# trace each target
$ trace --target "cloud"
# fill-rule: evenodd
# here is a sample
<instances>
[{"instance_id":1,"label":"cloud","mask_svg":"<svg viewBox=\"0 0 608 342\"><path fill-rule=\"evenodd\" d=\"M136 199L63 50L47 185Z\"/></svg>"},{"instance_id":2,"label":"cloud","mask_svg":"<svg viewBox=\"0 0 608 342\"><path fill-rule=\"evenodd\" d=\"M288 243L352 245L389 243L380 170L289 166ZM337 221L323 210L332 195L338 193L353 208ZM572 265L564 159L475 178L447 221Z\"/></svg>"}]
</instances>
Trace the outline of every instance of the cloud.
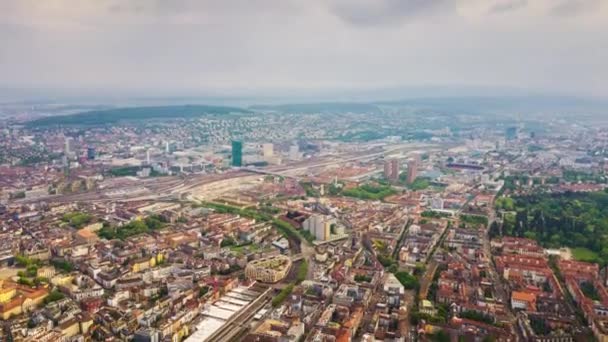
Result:
<instances>
[{"instance_id":1,"label":"cloud","mask_svg":"<svg viewBox=\"0 0 608 342\"><path fill-rule=\"evenodd\" d=\"M555 1L556 5L552 6L550 9L550 13L555 15L562 16L575 16L584 13L592 11L599 8L602 0L562 0L560 1Z\"/></svg>"},{"instance_id":2,"label":"cloud","mask_svg":"<svg viewBox=\"0 0 608 342\"><path fill-rule=\"evenodd\" d=\"M166 16L188 14L200 15L206 13L240 13L247 12L254 13L270 11L270 12L281 11L288 9L293 9L297 7L298 1L292 0L285 0L281 1L271 0L258 0L254 1L246 0L225 0L221 1L213 0L130 0L126 1L120 0L98 0L104 1L107 12L118 14L151 15Z\"/></svg>"},{"instance_id":3,"label":"cloud","mask_svg":"<svg viewBox=\"0 0 608 342\"><path fill-rule=\"evenodd\" d=\"M498 2L491 7L489 11L491 13L499 13L508 12L520 9L526 7L528 4L528 0L509 0L505 1L502 1Z\"/></svg>"},{"instance_id":4,"label":"cloud","mask_svg":"<svg viewBox=\"0 0 608 342\"><path fill-rule=\"evenodd\" d=\"M400 24L407 20L418 16L429 15L446 8L450 7L451 1L447 0L331 0L329 5L332 13L347 23L356 26L388 26Z\"/></svg>"},{"instance_id":5,"label":"cloud","mask_svg":"<svg viewBox=\"0 0 608 342\"><path fill-rule=\"evenodd\" d=\"M203 92L228 93L245 88L255 92L261 89L326 89L340 87L378 87L402 85L493 85L608 94L608 46L596 43L608 39L608 8L602 0L533 0L255 0L48 0L0 0L0 86L93 89L134 89L157 94L174 94Z\"/></svg>"}]
</instances>

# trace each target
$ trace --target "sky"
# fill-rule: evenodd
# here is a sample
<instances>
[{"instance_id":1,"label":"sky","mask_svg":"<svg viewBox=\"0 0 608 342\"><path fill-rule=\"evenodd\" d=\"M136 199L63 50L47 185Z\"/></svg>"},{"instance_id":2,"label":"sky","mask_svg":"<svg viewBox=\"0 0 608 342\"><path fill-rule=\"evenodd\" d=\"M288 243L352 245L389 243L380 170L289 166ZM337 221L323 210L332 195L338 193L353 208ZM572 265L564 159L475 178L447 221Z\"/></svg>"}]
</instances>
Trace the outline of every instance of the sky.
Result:
<instances>
[{"instance_id":1,"label":"sky","mask_svg":"<svg viewBox=\"0 0 608 342\"><path fill-rule=\"evenodd\" d=\"M0 88L65 90L74 93L100 92L174 96L200 94L223 96L305 92L320 93L342 89L377 89L395 87L476 87L505 87L530 91L581 96L608 97L608 0L214 0L0 0Z\"/></svg>"}]
</instances>

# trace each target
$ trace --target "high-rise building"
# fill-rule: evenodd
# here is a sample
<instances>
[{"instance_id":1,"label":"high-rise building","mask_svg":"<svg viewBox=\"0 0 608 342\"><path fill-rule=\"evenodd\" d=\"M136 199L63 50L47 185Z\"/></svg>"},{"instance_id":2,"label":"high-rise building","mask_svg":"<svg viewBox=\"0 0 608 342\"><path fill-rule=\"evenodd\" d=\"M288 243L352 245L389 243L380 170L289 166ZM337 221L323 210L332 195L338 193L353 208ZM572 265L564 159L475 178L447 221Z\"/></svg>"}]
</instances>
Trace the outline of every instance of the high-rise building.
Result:
<instances>
[{"instance_id":1,"label":"high-rise building","mask_svg":"<svg viewBox=\"0 0 608 342\"><path fill-rule=\"evenodd\" d=\"M232 166L237 167L241 167L242 165L242 142L240 141L232 141Z\"/></svg>"},{"instance_id":2,"label":"high-rise building","mask_svg":"<svg viewBox=\"0 0 608 342\"><path fill-rule=\"evenodd\" d=\"M413 157L417 165L420 165L422 161L422 154L418 152L417 152L413 154Z\"/></svg>"},{"instance_id":3,"label":"high-rise building","mask_svg":"<svg viewBox=\"0 0 608 342\"><path fill-rule=\"evenodd\" d=\"M151 165L151 151L152 150L148 149L146 151L146 163L147 165Z\"/></svg>"},{"instance_id":4,"label":"high-rise building","mask_svg":"<svg viewBox=\"0 0 608 342\"><path fill-rule=\"evenodd\" d=\"M410 184L414 182L416 180L417 176L417 163L415 159L413 159L408 161L407 181L408 184Z\"/></svg>"},{"instance_id":5,"label":"high-rise building","mask_svg":"<svg viewBox=\"0 0 608 342\"><path fill-rule=\"evenodd\" d=\"M395 181L399 179L399 161L396 159L391 159L386 161L385 160L384 169L384 174L386 178L387 179L391 181Z\"/></svg>"},{"instance_id":6,"label":"high-rise building","mask_svg":"<svg viewBox=\"0 0 608 342\"><path fill-rule=\"evenodd\" d=\"M96 156L96 149L93 147L89 146L87 149L87 159L90 160L94 160Z\"/></svg>"},{"instance_id":7,"label":"high-rise building","mask_svg":"<svg viewBox=\"0 0 608 342\"><path fill-rule=\"evenodd\" d=\"M506 140L515 140L517 137L518 132L518 128L514 126L513 127L509 127L506 129L505 136Z\"/></svg>"},{"instance_id":8,"label":"high-rise building","mask_svg":"<svg viewBox=\"0 0 608 342\"><path fill-rule=\"evenodd\" d=\"M390 180L392 175L391 173L390 160L386 160L384 163L384 175L386 179Z\"/></svg>"},{"instance_id":9,"label":"high-rise building","mask_svg":"<svg viewBox=\"0 0 608 342\"><path fill-rule=\"evenodd\" d=\"M297 144L293 144L295 145L290 146L289 151L289 159L294 160L299 160L300 158L299 146Z\"/></svg>"},{"instance_id":10,"label":"high-rise building","mask_svg":"<svg viewBox=\"0 0 608 342\"><path fill-rule=\"evenodd\" d=\"M166 154L171 154L176 151L176 143L173 141L166 141L165 144L165 150Z\"/></svg>"},{"instance_id":11,"label":"high-rise building","mask_svg":"<svg viewBox=\"0 0 608 342\"><path fill-rule=\"evenodd\" d=\"M273 157L274 153L274 147L272 143L264 143L262 146L262 150L263 156L264 158L268 158Z\"/></svg>"},{"instance_id":12,"label":"high-rise building","mask_svg":"<svg viewBox=\"0 0 608 342\"><path fill-rule=\"evenodd\" d=\"M313 215L306 219L303 223L303 229L310 232L314 236L316 240L325 241L329 239L331 235L332 225L336 225L336 219L330 216L318 215Z\"/></svg>"},{"instance_id":13,"label":"high-rise building","mask_svg":"<svg viewBox=\"0 0 608 342\"><path fill-rule=\"evenodd\" d=\"M74 139L71 137L66 137L65 140L65 154L68 155L74 152Z\"/></svg>"}]
</instances>

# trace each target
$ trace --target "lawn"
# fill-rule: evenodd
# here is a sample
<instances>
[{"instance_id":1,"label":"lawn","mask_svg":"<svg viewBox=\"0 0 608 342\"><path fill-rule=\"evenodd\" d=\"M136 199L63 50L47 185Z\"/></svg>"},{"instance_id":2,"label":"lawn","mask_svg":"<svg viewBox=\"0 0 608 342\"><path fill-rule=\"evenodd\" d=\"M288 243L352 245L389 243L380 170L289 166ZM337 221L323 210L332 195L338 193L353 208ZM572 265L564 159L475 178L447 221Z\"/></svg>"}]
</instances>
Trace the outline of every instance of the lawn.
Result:
<instances>
[{"instance_id":1,"label":"lawn","mask_svg":"<svg viewBox=\"0 0 608 342\"><path fill-rule=\"evenodd\" d=\"M396 193L395 189L394 189L389 186L380 185L376 186L368 184L364 184L356 188L347 189L342 192L342 195L352 197L369 200L381 200L388 196L392 195Z\"/></svg>"},{"instance_id":2,"label":"lawn","mask_svg":"<svg viewBox=\"0 0 608 342\"><path fill-rule=\"evenodd\" d=\"M248 244L244 245L237 245L229 247L231 251L237 254L242 255L246 253L253 253L257 252L261 250L261 246L257 244ZM270 249L265 249L268 250Z\"/></svg>"},{"instance_id":3,"label":"lawn","mask_svg":"<svg viewBox=\"0 0 608 342\"><path fill-rule=\"evenodd\" d=\"M421 177L417 177L412 183L407 185L409 189L416 191L417 190L423 190L429 187L430 185L430 180L427 178Z\"/></svg>"},{"instance_id":4,"label":"lawn","mask_svg":"<svg viewBox=\"0 0 608 342\"><path fill-rule=\"evenodd\" d=\"M595 262L596 262L598 258L598 254L584 247L579 247L575 248L572 248L571 251L573 258L578 261Z\"/></svg>"}]
</instances>

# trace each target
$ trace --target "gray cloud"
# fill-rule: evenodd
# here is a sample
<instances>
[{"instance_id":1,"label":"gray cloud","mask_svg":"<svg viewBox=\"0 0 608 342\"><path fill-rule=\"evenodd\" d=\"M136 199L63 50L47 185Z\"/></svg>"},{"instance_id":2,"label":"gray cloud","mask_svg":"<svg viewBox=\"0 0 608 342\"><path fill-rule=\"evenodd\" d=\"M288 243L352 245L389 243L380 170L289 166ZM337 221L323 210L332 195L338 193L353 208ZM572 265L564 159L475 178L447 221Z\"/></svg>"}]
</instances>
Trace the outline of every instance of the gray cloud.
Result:
<instances>
[{"instance_id":1,"label":"gray cloud","mask_svg":"<svg viewBox=\"0 0 608 342\"><path fill-rule=\"evenodd\" d=\"M451 2L448 0L335 0L330 2L330 8L333 14L350 24L355 25L370 26L379 25L381 26L399 24L408 19L418 16L428 15L445 8L449 7Z\"/></svg>"},{"instance_id":2,"label":"gray cloud","mask_svg":"<svg viewBox=\"0 0 608 342\"><path fill-rule=\"evenodd\" d=\"M495 85L608 96L608 46L597 43L608 39L608 2L588 0L560 2L560 9L554 9L556 0L486 0L221 0L52 0L0 0L0 87L39 88L101 89L118 92L137 91L142 93L165 94L199 93L230 94L246 91L251 93L280 91L291 92L343 88L365 88L420 85ZM489 15L492 7L505 15Z\"/></svg>"},{"instance_id":3,"label":"gray cloud","mask_svg":"<svg viewBox=\"0 0 608 342\"><path fill-rule=\"evenodd\" d=\"M225 0L221 1L213 0L130 0L126 1L118 0L100 0L105 2L107 11L111 13L122 14L133 14L137 15L142 14L165 16L184 14L197 14L213 12L243 12L247 11L252 13L266 11L273 11L289 9L294 9L296 1L292 0L277 1L275 0L258 0L254 1L246 0Z\"/></svg>"},{"instance_id":4,"label":"gray cloud","mask_svg":"<svg viewBox=\"0 0 608 342\"><path fill-rule=\"evenodd\" d=\"M520 9L526 7L528 4L528 0L508 0L501 2L497 3L490 8L489 12L492 13L500 13L507 12Z\"/></svg>"},{"instance_id":5,"label":"gray cloud","mask_svg":"<svg viewBox=\"0 0 608 342\"><path fill-rule=\"evenodd\" d=\"M562 0L560 1L555 1L556 4L550 8L550 13L560 16L575 16L585 12L591 11L598 8L602 0Z\"/></svg>"}]
</instances>

